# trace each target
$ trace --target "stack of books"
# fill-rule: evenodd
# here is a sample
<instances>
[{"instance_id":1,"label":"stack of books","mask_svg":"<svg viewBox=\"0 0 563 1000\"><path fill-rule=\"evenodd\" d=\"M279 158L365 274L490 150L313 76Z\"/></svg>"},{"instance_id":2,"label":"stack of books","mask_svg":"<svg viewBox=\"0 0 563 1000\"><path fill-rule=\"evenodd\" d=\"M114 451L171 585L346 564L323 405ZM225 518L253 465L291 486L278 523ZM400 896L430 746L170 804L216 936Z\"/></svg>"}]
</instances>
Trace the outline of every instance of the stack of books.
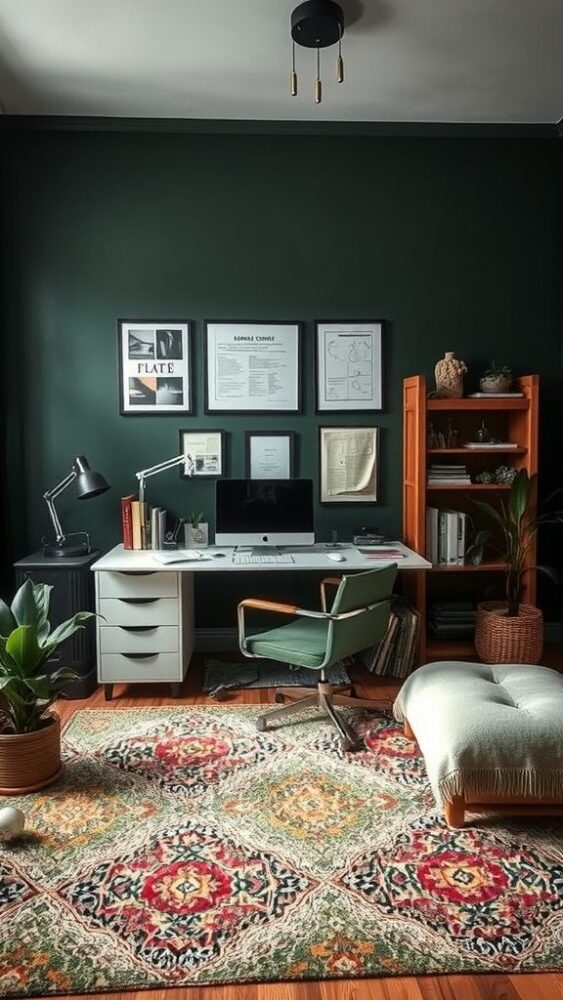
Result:
<instances>
[{"instance_id":1,"label":"stack of books","mask_svg":"<svg viewBox=\"0 0 563 1000\"><path fill-rule=\"evenodd\" d=\"M426 507L426 558L434 565L446 564L457 565L463 565L465 560L467 529L467 514L463 512L454 510L440 510L434 507Z\"/></svg>"},{"instance_id":2,"label":"stack of books","mask_svg":"<svg viewBox=\"0 0 563 1000\"><path fill-rule=\"evenodd\" d=\"M404 678L412 671L415 665L419 622L419 614L402 598L393 595L391 602L391 608L388 627L383 640L376 646L364 651L359 658L365 667L371 672L380 676Z\"/></svg>"},{"instance_id":3,"label":"stack of books","mask_svg":"<svg viewBox=\"0 0 563 1000\"><path fill-rule=\"evenodd\" d=\"M136 494L121 497L121 516L123 545L124 549L157 550L176 547L182 523L181 519L177 518L164 508L154 507L145 502L140 502Z\"/></svg>"},{"instance_id":4,"label":"stack of books","mask_svg":"<svg viewBox=\"0 0 563 1000\"><path fill-rule=\"evenodd\" d=\"M428 471L428 485L471 485L471 480L465 464L430 464Z\"/></svg>"},{"instance_id":5,"label":"stack of books","mask_svg":"<svg viewBox=\"0 0 563 1000\"><path fill-rule=\"evenodd\" d=\"M474 636L476 616L476 610L474 604L470 601L437 601L431 605L428 618L429 622L429 628L433 636L438 639L472 639Z\"/></svg>"}]
</instances>

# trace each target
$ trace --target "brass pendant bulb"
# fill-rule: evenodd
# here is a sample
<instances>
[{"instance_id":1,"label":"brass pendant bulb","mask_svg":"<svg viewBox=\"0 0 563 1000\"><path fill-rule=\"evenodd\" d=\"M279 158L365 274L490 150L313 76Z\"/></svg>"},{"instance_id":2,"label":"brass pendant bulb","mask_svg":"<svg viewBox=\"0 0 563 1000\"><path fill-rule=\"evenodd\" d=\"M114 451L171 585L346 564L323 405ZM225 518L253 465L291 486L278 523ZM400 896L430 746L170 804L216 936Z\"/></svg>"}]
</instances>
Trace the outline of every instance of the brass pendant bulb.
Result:
<instances>
[{"instance_id":1,"label":"brass pendant bulb","mask_svg":"<svg viewBox=\"0 0 563 1000\"><path fill-rule=\"evenodd\" d=\"M307 0L293 10L291 15L292 65L290 80L290 91L292 96L297 96L298 84L295 63L295 44L316 49L317 57L317 71L314 92L316 104L322 103L323 91L320 70L320 50L338 43L338 53L336 67L337 82L342 83L344 79L344 65L342 56L341 45L345 25L343 11L340 5L333 0Z\"/></svg>"}]
</instances>

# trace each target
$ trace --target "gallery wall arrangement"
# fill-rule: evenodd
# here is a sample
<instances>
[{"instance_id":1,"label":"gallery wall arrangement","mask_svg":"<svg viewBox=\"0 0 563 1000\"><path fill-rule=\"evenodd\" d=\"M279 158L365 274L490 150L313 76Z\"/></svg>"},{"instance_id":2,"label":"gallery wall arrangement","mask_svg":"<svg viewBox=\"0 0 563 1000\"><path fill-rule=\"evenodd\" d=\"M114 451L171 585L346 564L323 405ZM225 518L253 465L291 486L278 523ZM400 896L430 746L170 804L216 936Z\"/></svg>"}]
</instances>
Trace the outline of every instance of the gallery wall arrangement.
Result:
<instances>
[{"instance_id":1,"label":"gallery wall arrangement","mask_svg":"<svg viewBox=\"0 0 563 1000\"><path fill-rule=\"evenodd\" d=\"M542 377L541 464L545 489L557 484L558 392L561 350L559 221L552 207L558 203L561 167L557 140L381 137L370 135L216 134L81 128L69 121L56 127L4 129L1 190L3 294L4 382L10 413L7 429L11 560L36 549L48 526L41 494L61 477L73 455L85 453L113 487L85 511L75 504L61 509L68 530L89 527L95 545L107 549L119 539L119 498L135 491L135 472L178 454L180 432L203 435L189 444L201 458L198 473L186 481L176 470L157 477L150 498L182 516L202 511L213 525L213 485L219 462L228 476L246 476L249 459L258 467L271 460L315 481L318 536L329 540L333 528L350 539L356 527L373 523L391 538L401 532L401 389L403 377L419 372L431 377L437 360L452 350L467 363L466 391L476 391L494 341L495 355L521 374L533 369ZM234 325L301 335L297 393L278 410L243 410L220 398L225 386L208 380L206 337L213 332L215 364L228 369L224 338ZM321 503L320 428L351 429L377 427L377 503ZM223 614L216 602L201 600L199 623L212 624ZM237 595L234 581L224 586L224 606L230 610ZM336 355L326 344L334 323L340 330ZM140 376L154 381L130 394L130 380ZM369 384L366 410L353 396ZM342 374L336 406L330 377ZM365 361L365 335L372 345L372 367ZM354 351L340 356L351 331ZM117 321L122 320L121 351L117 347ZM335 204L334 190L346 192ZM132 362L148 366L140 374Z\"/></svg>"}]
</instances>

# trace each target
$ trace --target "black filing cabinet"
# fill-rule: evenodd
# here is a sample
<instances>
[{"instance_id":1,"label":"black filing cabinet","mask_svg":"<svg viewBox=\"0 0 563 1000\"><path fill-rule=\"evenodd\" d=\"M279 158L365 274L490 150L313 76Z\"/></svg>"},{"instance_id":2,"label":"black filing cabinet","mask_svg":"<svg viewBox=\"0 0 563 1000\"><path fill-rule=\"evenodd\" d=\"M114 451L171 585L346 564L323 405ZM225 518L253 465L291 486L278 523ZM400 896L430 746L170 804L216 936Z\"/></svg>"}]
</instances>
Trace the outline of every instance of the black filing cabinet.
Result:
<instances>
[{"instance_id":1,"label":"black filing cabinet","mask_svg":"<svg viewBox=\"0 0 563 1000\"><path fill-rule=\"evenodd\" d=\"M91 571L92 564L99 558L100 552L94 551L82 556L64 558L44 556L43 552L39 551L14 563L17 587L29 579L36 583L46 583L52 586L49 618L52 629L79 611L95 611L95 586L94 575ZM97 687L96 655L95 638L96 634L95 623L94 619L64 642L48 662L52 671L62 665L71 667L80 678L64 689L65 696L73 699L87 697Z\"/></svg>"}]
</instances>

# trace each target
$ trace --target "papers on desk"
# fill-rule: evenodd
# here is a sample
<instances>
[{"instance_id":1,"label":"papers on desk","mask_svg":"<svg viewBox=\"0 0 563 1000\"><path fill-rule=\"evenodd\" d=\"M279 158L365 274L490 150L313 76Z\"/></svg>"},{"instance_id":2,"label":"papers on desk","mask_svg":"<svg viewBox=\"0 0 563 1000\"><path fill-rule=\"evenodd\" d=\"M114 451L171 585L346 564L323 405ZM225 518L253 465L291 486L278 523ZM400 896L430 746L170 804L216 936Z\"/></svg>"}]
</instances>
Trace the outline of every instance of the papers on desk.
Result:
<instances>
[{"instance_id":1,"label":"papers on desk","mask_svg":"<svg viewBox=\"0 0 563 1000\"><path fill-rule=\"evenodd\" d=\"M396 561L394 560L405 558L405 554L400 550L388 547L376 548L375 547L365 548L360 547L358 550L364 558L378 560Z\"/></svg>"},{"instance_id":2,"label":"papers on desk","mask_svg":"<svg viewBox=\"0 0 563 1000\"><path fill-rule=\"evenodd\" d=\"M210 556L198 550L174 550L172 551L154 551L151 553L152 557L162 564L167 565L175 563L185 563L211 560Z\"/></svg>"}]
</instances>

